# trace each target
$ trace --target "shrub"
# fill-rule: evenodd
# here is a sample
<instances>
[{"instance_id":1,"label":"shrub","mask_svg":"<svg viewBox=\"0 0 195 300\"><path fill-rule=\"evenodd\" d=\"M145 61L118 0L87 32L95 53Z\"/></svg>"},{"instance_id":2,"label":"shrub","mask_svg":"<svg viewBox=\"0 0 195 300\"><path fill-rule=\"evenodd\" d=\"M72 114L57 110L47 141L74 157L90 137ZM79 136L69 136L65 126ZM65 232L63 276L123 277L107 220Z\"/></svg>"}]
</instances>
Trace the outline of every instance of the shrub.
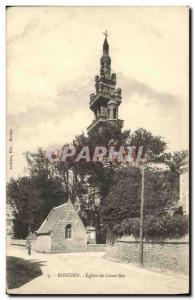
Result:
<instances>
[{"instance_id":1,"label":"shrub","mask_svg":"<svg viewBox=\"0 0 195 300\"><path fill-rule=\"evenodd\" d=\"M182 237L187 234L189 229L189 225L188 216L178 214L172 216L168 214L162 216L148 215L145 217L143 225L143 234L145 239L148 240L160 239L162 241L166 239L177 239ZM120 236L127 235L132 235L136 238L139 238L140 230L140 218L129 218L124 220L120 224L116 224L113 228L113 232L114 232Z\"/></svg>"}]
</instances>

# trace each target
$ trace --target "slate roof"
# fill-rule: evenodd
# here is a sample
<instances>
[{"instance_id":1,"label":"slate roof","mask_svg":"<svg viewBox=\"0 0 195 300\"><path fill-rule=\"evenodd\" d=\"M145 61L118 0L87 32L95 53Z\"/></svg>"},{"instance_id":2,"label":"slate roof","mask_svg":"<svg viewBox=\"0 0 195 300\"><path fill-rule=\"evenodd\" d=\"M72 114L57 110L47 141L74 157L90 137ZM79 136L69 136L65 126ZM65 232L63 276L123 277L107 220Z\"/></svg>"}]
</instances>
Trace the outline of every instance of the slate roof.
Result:
<instances>
[{"instance_id":1,"label":"slate roof","mask_svg":"<svg viewBox=\"0 0 195 300\"><path fill-rule=\"evenodd\" d=\"M66 214L66 209L71 205L75 211L76 214L80 220L83 227L84 229L85 227L82 221L78 215L71 201L69 199L68 201L61 205L53 208L48 215L40 227L36 232L37 235L42 234L50 234L50 233L52 230L57 221L62 214Z\"/></svg>"},{"instance_id":2,"label":"slate roof","mask_svg":"<svg viewBox=\"0 0 195 300\"><path fill-rule=\"evenodd\" d=\"M37 238L36 233L34 232L30 232L26 239L27 240L36 240Z\"/></svg>"},{"instance_id":3,"label":"slate roof","mask_svg":"<svg viewBox=\"0 0 195 300\"><path fill-rule=\"evenodd\" d=\"M36 233L39 234L49 234L55 224L60 216L62 214L65 207L67 203L67 202L59 206L55 207L51 210L49 214L44 221Z\"/></svg>"}]
</instances>

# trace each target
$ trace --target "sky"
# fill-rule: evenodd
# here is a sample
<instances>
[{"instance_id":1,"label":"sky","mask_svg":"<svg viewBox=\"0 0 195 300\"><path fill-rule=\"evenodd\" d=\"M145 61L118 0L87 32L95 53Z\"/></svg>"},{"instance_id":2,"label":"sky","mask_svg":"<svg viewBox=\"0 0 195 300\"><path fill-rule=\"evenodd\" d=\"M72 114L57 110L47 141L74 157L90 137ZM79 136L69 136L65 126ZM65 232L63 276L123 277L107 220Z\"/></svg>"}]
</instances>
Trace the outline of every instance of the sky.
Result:
<instances>
[{"instance_id":1,"label":"sky","mask_svg":"<svg viewBox=\"0 0 195 300\"><path fill-rule=\"evenodd\" d=\"M167 143L169 151L188 149L188 112L189 108L188 89L189 82L188 31L188 8L182 7L12 7L7 9L7 149L12 145L12 170L9 162L10 154L7 155L7 177L24 175L25 161L23 153L27 151L35 151L40 147L47 149L53 149L73 140L74 136L86 131L93 119L93 114L89 107L89 95L94 92L94 77L100 73L100 60L104 38L103 33L106 29L109 35L108 39L112 64L112 72L117 74L117 87L122 88L122 103L119 109L119 118L124 120L124 129L136 130L141 127L151 131L155 135L161 135ZM13 142L8 141L10 128L13 130Z\"/></svg>"}]
</instances>

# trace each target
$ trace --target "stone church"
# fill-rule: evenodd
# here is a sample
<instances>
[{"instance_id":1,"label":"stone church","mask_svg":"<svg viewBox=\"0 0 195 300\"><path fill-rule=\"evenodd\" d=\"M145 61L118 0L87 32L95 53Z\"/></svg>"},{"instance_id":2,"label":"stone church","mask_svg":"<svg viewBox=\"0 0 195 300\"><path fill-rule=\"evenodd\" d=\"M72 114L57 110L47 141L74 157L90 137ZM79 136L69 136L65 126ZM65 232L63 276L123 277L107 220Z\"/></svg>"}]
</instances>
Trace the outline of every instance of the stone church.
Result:
<instances>
[{"instance_id":1,"label":"stone church","mask_svg":"<svg viewBox=\"0 0 195 300\"><path fill-rule=\"evenodd\" d=\"M57 207L53 208L36 233L37 237L35 251L48 253L51 252L78 252L87 251L88 235L87 229L83 224L74 207L69 199L67 202Z\"/></svg>"},{"instance_id":2,"label":"stone church","mask_svg":"<svg viewBox=\"0 0 195 300\"><path fill-rule=\"evenodd\" d=\"M36 243L34 243L36 251L43 252L72 252L87 251L87 244L96 244L96 232L94 227L90 226L85 227L82 222L70 200L69 200L62 205L53 208L36 233ZM111 59L109 55L109 45L107 39L107 31L105 34L105 39L103 45L103 53L100 62L100 75L95 77L95 87L96 93L90 95L90 108L93 112L95 118L91 125L87 128L88 134L92 136L95 133L102 134L106 125L110 125L120 131L123 126L123 120L118 119L118 109L121 102L121 88L116 89L116 74L111 73ZM31 234L27 239L31 240Z\"/></svg>"},{"instance_id":3,"label":"stone church","mask_svg":"<svg viewBox=\"0 0 195 300\"><path fill-rule=\"evenodd\" d=\"M67 202L57 207L53 208L38 230L35 234L31 234L26 238L32 242L34 250L41 252L75 252L88 251L88 245L95 246L98 233L92 225L85 227L73 205L69 199ZM123 120L119 120L119 107L121 103L121 89L116 87L116 74L111 72L111 59L109 55L109 45L107 39L107 33L105 33L105 39L103 45L103 53L100 62L100 75L95 77L95 93L91 94L89 104L90 108L94 114L94 120L90 126L87 129L89 137L95 134L102 135L107 125L110 125L120 131L123 126ZM189 213L189 197L188 193L189 181L188 162L186 159L181 166L180 171L180 202L185 214ZM116 240L117 236L114 236L112 232L107 231L106 236L107 243L111 243Z\"/></svg>"},{"instance_id":4,"label":"stone church","mask_svg":"<svg viewBox=\"0 0 195 300\"><path fill-rule=\"evenodd\" d=\"M102 56L100 60L100 75L95 77L95 88L96 94L92 93L90 96L90 101L89 105L94 114L94 120L90 126L87 129L89 135L93 135L95 132L101 134L103 133L103 130L106 125L110 125L120 131L123 126L124 121L118 118L118 110L121 103L121 89L119 88L116 89L116 74L111 72L111 59L109 55L109 45L107 39L107 31L105 34L105 39L103 45L103 52Z\"/></svg>"}]
</instances>

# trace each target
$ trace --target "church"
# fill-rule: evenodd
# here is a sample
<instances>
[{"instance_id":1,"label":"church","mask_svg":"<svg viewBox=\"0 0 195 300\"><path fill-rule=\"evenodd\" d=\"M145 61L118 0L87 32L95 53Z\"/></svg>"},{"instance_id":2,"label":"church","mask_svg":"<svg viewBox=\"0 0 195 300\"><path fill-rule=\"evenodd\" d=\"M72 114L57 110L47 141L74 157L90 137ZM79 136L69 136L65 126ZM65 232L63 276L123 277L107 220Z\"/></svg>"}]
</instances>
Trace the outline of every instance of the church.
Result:
<instances>
[{"instance_id":1,"label":"church","mask_svg":"<svg viewBox=\"0 0 195 300\"><path fill-rule=\"evenodd\" d=\"M90 108L94 114L94 120L91 125L87 128L88 134L91 137L94 133L103 134L105 126L110 125L120 131L123 126L124 121L118 118L119 114L119 106L122 100L121 93L121 89L119 88L116 89L116 74L111 72L111 59L109 55L109 45L107 39L107 31L105 34L105 39L103 45L103 52L102 56L100 60L100 75L95 76L95 88L96 94L92 93L90 96L90 102L89 104Z\"/></svg>"},{"instance_id":2,"label":"church","mask_svg":"<svg viewBox=\"0 0 195 300\"><path fill-rule=\"evenodd\" d=\"M67 202L62 205L53 208L38 230L35 232L36 236L36 243L34 239L35 235L30 235L26 238L33 243L34 250L47 253L64 252L75 252L88 251L88 244L96 245L96 236L98 233L93 226L87 226L85 227L73 205L69 199ZM109 55L109 45L107 39L107 31L105 34L105 39L103 45L103 53L100 62L100 75L95 77L95 87L96 93L90 95L90 101L89 105L94 114L94 120L90 126L87 129L89 137L95 134L103 135L106 126L111 126L117 130L120 131L123 126L123 120L118 119L118 110L121 103L121 88L116 89L116 74L111 73L111 59Z\"/></svg>"},{"instance_id":3,"label":"church","mask_svg":"<svg viewBox=\"0 0 195 300\"><path fill-rule=\"evenodd\" d=\"M80 252L87 251L87 241L88 243L87 234L87 230L83 224L74 207L69 199L67 202L59 206L52 209L36 233L37 238L36 241L36 251L48 253L53 252Z\"/></svg>"}]
</instances>

